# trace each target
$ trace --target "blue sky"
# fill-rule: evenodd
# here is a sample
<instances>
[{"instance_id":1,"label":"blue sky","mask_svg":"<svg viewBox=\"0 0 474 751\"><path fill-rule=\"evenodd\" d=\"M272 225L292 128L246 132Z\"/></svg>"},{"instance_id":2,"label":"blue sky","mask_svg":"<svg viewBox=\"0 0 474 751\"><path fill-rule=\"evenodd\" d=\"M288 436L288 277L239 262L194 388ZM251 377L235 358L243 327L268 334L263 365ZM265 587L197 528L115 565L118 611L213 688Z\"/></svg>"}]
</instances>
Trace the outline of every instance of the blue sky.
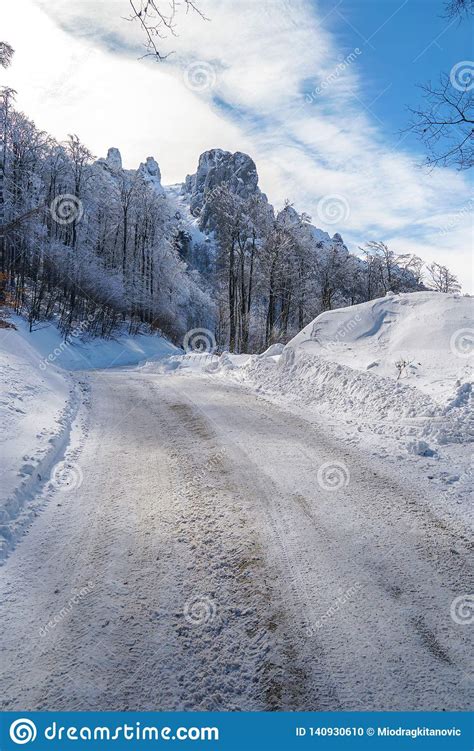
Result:
<instances>
[{"instance_id":1,"label":"blue sky","mask_svg":"<svg viewBox=\"0 0 474 751\"><path fill-rule=\"evenodd\" d=\"M472 26L468 21L450 20L446 18L442 0L337 0L324 0L314 6L319 8L325 17L324 23L338 39L341 48L351 50L358 45L363 52L358 61L365 86L360 98L377 123L384 127L387 136L396 144L401 132L406 129L408 116L406 110L406 105L415 106L420 100L420 93L416 85L431 80L435 83L441 71L449 71L459 60L473 60ZM413 134L409 133L404 136L404 146L418 152L423 148Z\"/></svg>"},{"instance_id":2,"label":"blue sky","mask_svg":"<svg viewBox=\"0 0 474 751\"><path fill-rule=\"evenodd\" d=\"M195 170L200 153L214 147L248 152L257 164L261 187L278 209L288 197L299 211L310 213L314 224L332 234L339 231L352 251L370 240L384 240L398 253L415 252L428 261L447 263L461 279L465 291L472 290L472 241L469 215L470 175L440 168L430 171L419 167L425 157L423 146L410 134L399 135L409 122L406 106L421 99L415 84L433 80L460 61L473 59L468 24L448 23L439 0L200 0L200 6L211 21L204 22L192 13L177 18L179 37L162 41L163 51L176 50L164 64L141 58L143 39L138 25L123 21L129 10L128 0L23 0L22 13L30 22L20 25L15 3L0 4L1 33L16 49L13 65L1 76L18 91L18 105L58 140L75 131L97 156L104 156L109 146L119 147L126 167L135 167L150 154L159 162L165 184L176 183ZM333 212L321 211L321 206L332 205Z\"/></svg>"}]
</instances>

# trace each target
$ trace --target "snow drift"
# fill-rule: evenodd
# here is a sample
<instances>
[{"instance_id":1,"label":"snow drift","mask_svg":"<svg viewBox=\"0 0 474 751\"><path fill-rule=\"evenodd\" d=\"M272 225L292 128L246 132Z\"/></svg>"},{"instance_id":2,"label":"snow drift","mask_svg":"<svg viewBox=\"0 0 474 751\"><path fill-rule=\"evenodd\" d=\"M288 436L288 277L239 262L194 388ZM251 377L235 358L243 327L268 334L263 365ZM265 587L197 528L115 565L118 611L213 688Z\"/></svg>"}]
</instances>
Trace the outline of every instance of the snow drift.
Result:
<instances>
[{"instance_id":1,"label":"snow drift","mask_svg":"<svg viewBox=\"0 0 474 751\"><path fill-rule=\"evenodd\" d=\"M366 303L323 313L307 326L288 344L288 348L297 349L354 369L400 380L432 395L434 399L441 402L450 396L457 381L472 378L472 368L468 358L473 349L473 298L430 292L390 295Z\"/></svg>"},{"instance_id":2,"label":"snow drift","mask_svg":"<svg viewBox=\"0 0 474 751\"><path fill-rule=\"evenodd\" d=\"M294 395L301 401L335 409L338 413L381 420L413 420L417 418L429 418L429 426L424 427L442 443L472 441L472 430L469 408L472 404L472 367L469 361L474 333L472 326L472 298L426 292L391 295L362 304L326 312L320 315L287 344L279 357L268 357L269 352L249 358L241 373L242 379L247 377L283 394Z\"/></svg>"}]
</instances>

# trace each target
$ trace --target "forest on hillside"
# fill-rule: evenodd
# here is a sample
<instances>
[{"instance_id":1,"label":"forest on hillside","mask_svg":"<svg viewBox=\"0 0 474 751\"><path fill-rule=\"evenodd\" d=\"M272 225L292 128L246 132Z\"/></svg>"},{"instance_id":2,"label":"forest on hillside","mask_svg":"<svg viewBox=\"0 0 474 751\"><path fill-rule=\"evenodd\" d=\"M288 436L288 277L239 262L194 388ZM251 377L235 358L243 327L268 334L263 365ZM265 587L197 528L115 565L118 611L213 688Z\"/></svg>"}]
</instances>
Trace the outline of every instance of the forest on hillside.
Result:
<instances>
[{"instance_id":1,"label":"forest on hillside","mask_svg":"<svg viewBox=\"0 0 474 751\"><path fill-rule=\"evenodd\" d=\"M433 263L428 268L416 254L399 255L382 242L370 240L355 254L350 253L338 232L332 237L312 225L310 216L297 212L290 202L276 212L259 188L256 166L248 155L214 149L201 155L196 173L187 177L181 186L162 187L159 166L151 156L136 170L123 169L118 149L110 149L107 158L96 159L75 134L60 144L15 108L15 92L5 88L0 91L0 252L2 299L17 312L27 317L32 327L42 321L55 320L66 338L74 334L110 337L121 326L132 331L158 330L179 345L187 331L197 326L210 328L220 349L256 352L276 341L285 342L322 311L363 302L386 294L432 288L442 292L459 291L457 281L447 268Z\"/></svg>"}]
</instances>

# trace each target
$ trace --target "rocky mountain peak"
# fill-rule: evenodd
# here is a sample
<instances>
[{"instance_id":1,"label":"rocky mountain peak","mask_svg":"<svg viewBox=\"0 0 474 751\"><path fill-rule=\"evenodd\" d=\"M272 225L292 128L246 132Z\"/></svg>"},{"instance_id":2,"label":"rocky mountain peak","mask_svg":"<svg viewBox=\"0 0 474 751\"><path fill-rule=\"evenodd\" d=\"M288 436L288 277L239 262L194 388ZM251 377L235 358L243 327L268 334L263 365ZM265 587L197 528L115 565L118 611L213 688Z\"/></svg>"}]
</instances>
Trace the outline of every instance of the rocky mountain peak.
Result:
<instances>
[{"instance_id":1,"label":"rocky mountain peak","mask_svg":"<svg viewBox=\"0 0 474 751\"><path fill-rule=\"evenodd\" d=\"M232 192L243 198L247 198L258 190L258 175L254 161L248 155L241 152L233 153L219 149L212 149L201 154L196 174L187 176L185 184L185 192L190 193L190 208L193 215L198 216L201 212L205 202L207 194L223 183L227 184Z\"/></svg>"},{"instance_id":2,"label":"rocky mountain peak","mask_svg":"<svg viewBox=\"0 0 474 751\"><path fill-rule=\"evenodd\" d=\"M151 176L157 178L161 183L161 172L158 164L153 156L147 156L145 163L141 164L139 169Z\"/></svg>"},{"instance_id":3,"label":"rocky mountain peak","mask_svg":"<svg viewBox=\"0 0 474 751\"><path fill-rule=\"evenodd\" d=\"M107 158L100 158L96 160L95 165L102 168L107 173L111 173L115 175L122 171L122 161L121 154L118 148L112 147L108 149Z\"/></svg>"},{"instance_id":4,"label":"rocky mountain peak","mask_svg":"<svg viewBox=\"0 0 474 751\"><path fill-rule=\"evenodd\" d=\"M145 163L141 163L138 169L138 175L147 183L159 194L164 194L164 190L161 184L161 172L158 164L154 157L150 156L146 158Z\"/></svg>"},{"instance_id":5,"label":"rocky mountain peak","mask_svg":"<svg viewBox=\"0 0 474 751\"><path fill-rule=\"evenodd\" d=\"M106 160L105 159L106 163L109 168L114 171L118 171L122 169L122 161L121 154L118 148L112 147L108 149Z\"/></svg>"}]
</instances>

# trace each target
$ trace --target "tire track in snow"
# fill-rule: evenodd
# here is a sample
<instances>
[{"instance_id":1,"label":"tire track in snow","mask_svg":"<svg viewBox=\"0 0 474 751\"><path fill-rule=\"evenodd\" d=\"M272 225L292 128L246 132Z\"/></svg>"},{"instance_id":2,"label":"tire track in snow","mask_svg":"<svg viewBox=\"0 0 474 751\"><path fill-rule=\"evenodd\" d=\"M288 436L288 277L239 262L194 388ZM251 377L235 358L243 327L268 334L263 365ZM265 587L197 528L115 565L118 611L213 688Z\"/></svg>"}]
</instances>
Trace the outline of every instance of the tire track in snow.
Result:
<instances>
[{"instance_id":1,"label":"tire track in snow","mask_svg":"<svg viewBox=\"0 0 474 751\"><path fill-rule=\"evenodd\" d=\"M343 449L323 431L237 387L230 389L207 379L147 375L137 371L94 374L90 433L81 456L84 485L62 498L61 507L50 502L0 573L0 584L7 610L1 627L5 661L3 707L11 709L336 709L464 708L468 704L467 664L469 633L449 618L450 601L471 582L464 542L433 523L423 506L411 504L416 491L401 487L354 450L345 457L351 468L351 485L336 495L321 491L315 481L318 465ZM67 602L70 590L91 578L94 582L92 592L63 617L46 640L32 635ZM216 604L214 617L196 626L185 619L186 605L193 596L210 598ZM329 615L323 628L314 628L314 621L328 613L338 590L359 580L362 590ZM309 619L314 633L305 635Z\"/></svg>"}]
</instances>

